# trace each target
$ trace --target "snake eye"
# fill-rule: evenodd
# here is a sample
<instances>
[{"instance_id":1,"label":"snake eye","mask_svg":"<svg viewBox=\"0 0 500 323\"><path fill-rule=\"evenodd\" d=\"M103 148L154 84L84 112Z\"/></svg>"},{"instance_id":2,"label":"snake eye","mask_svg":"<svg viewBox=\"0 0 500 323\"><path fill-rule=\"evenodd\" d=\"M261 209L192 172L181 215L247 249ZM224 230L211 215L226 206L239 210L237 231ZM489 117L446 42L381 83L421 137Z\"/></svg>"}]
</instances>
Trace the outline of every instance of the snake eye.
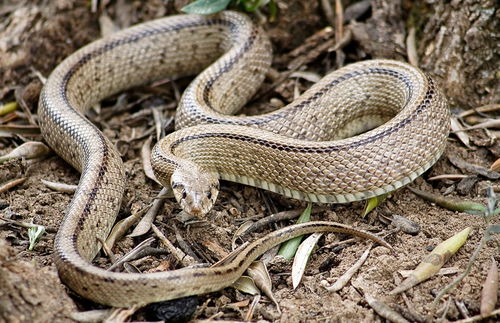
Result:
<instances>
[{"instance_id":1,"label":"snake eye","mask_svg":"<svg viewBox=\"0 0 500 323\"><path fill-rule=\"evenodd\" d=\"M183 191L182 194L182 199L184 199L188 196L187 195L186 191Z\"/></svg>"},{"instance_id":2,"label":"snake eye","mask_svg":"<svg viewBox=\"0 0 500 323\"><path fill-rule=\"evenodd\" d=\"M207 198L210 199L212 198L212 194L209 190L209 192L207 192Z\"/></svg>"}]
</instances>

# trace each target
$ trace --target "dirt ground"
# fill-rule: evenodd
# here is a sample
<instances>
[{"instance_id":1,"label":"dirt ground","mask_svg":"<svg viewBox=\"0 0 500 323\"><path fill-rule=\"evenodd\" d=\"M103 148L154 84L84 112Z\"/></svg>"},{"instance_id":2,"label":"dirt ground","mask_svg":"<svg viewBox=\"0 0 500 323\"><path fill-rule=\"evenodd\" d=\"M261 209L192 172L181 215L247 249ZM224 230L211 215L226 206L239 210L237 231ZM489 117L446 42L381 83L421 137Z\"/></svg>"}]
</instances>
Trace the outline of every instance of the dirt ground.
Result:
<instances>
[{"instance_id":1,"label":"dirt ground","mask_svg":"<svg viewBox=\"0 0 500 323\"><path fill-rule=\"evenodd\" d=\"M327 210L314 215L312 219L334 221L387 235L386 240L395 248L395 254L380 246L374 247L365 263L347 286L335 293L325 290L322 281L332 283L356 262L368 245L361 239L339 248L331 244L351 237L328 234L320 240L318 249L312 256L301 284L294 291L290 273L291 261L274 260L268 264L275 296L282 312L264 295L257 305L251 321L314 322L385 321L366 302L364 294L376 297L412 321L422 319L452 321L464 319L464 307L470 317L479 313L481 287L493 257L499 262L498 235L486 244L463 281L440 302L434 315L429 316L435 295L465 269L471 255L481 239L486 224L482 216L447 210L417 197L405 188L391 194L383 204L363 219L360 215L365 203L329 206ZM42 159L9 161L0 165L0 183L25 176L27 181L0 194L0 251L0 321L17 322L71 322L73 312L104 308L75 295L59 281L52 257L53 239L72 195L55 192L43 185L40 179L71 184L78 184L79 174L55 154ZM3 116L1 125L35 125L37 101L43 80L62 59L83 45L99 37L102 30L112 21L118 28L176 13L184 1L102 1L108 4L92 12L89 1L12 1L0 1L0 104L14 101L23 102L14 117ZM385 1L373 1L372 8L356 17L358 25L349 24L354 36L339 50L335 51L334 31L323 29L329 25L321 5L315 1L278 1L279 9L276 22L262 22L272 39L275 56L273 68L277 76L268 76L264 88L294 68L308 75L321 76L341 64L375 57L368 44L364 43L359 31L377 22L375 13L386 6ZM123 218L141 209L151 202L162 188L144 175L140 153L145 141L155 131L151 107L165 112L166 118L173 115L178 94L190 82L187 78L174 82L161 82L141 87L103 102L101 117L91 113L90 117L117 146L125 163L128 184L119 217ZM258 219L279 211L304 208L306 204L245 186L224 182L217 203L208 220L187 224L179 220L180 209L172 199L166 201L154 223L175 244L177 232L196 250L203 250L204 261L215 262L231 249L231 239L243 221ZM458 199L486 203L486 188L491 185L500 193L499 181L472 173L468 168L449 161L459 158L469 163L489 168L499 157L498 131L480 129L467 132L472 140L467 148L454 134L450 135L445 153L431 169L413 183L412 187ZM439 243L468 226L473 229L466 243L444 266L452 268L451 273L436 276L400 295L387 294L402 281L401 271L413 269ZM226 287L223 291L200 296L194 319L244 320L254 297ZM274 105L291 102L295 91L302 91L312 84L303 78L287 77L278 86L258 97L244 113L259 113ZM6 223L5 219L45 225L47 232L33 250L28 252L27 229ZM402 8L387 21L385 27L405 30L415 6L411 1L396 2ZM405 34L390 33L384 57L406 60ZM0 156L27 140L42 140L38 134L5 134L3 130L0 140ZM421 225L418 235L404 234L382 220L394 213ZM153 233L135 238L124 237L113 250L119 257ZM142 271L163 264L169 256L149 257L137 265ZM443 174L466 174L468 181L447 179L429 181L431 177ZM477 107L453 103L461 100L449 96L452 112ZM132 320L148 320L147 310L142 309L132 316ZM127 107L119 113L106 113L107 108L120 105ZM498 118L498 111L488 114L489 118ZM475 102L484 102L485 91ZM109 266L104 256L98 263ZM277 225L284 226L294 222L286 221Z\"/></svg>"}]
</instances>

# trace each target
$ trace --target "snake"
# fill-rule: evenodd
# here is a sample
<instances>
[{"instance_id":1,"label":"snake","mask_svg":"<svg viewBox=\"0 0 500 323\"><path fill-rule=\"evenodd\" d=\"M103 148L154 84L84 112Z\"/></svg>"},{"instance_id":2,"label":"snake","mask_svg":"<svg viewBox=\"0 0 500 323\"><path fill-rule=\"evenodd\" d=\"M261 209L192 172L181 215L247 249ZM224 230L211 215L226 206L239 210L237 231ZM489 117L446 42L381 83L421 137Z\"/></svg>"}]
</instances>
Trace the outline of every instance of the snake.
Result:
<instances>
[{"instance_id":1,"label":"snake","mask_svg":"<svg viewBox=\"0 0 500 323\"><path fill-rule=\"evenodd\" d=\"M206 215L215 203L221 179L258 187L296 199L325 203L348 203L391 192L409 183L433 165L444 151L449 130L449 111L445 98L433 80L417 68L399 61L379 59L357 62L331 72L287 106L272 112L253 116L235 115L257 92L272 62L271 44L263 29L244 14L229 11L209 16L176 15L136 25L90 43L64 59L50 74L40 94L38 110L39 124L43 138L55 152L81 173L77 189L65 213L54 242L54 261L62 281L79 295L98 303L120 307L144 304L215 291L228 286L238 279L251 262L271 247L296 236L314 232L341 232L364 236L387 246L384 241L368 233L361 233L340 224L319 221L296 225L274 231L250 244L232 260L220 266L207 268L183 268L170 271L144 274L111 272L91 264L117 217L126 185L124 166L117 150L98 128L85 117L85 112L105 98L134 86L160 79L197 75L183 93L176 114L175 131L156 144L152 151L151 161L157 178L166 187L171 186L182 208L193 214Z\"/></svg>"}]
</instances>

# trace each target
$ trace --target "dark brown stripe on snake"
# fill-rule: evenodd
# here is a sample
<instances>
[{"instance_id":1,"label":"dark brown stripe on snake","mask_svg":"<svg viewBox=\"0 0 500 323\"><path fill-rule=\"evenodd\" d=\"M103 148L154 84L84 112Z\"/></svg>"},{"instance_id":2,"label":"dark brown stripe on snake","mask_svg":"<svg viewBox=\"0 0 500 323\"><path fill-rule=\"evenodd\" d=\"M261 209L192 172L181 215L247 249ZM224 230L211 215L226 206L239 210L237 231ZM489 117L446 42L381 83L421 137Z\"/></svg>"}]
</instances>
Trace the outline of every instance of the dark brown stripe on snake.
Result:
<instances>
[{"instance_id":1,"label":"dark brown stripe on snake","mask_svg":"<svg viewBox=\"0 0 500 323\"><path fill-rule=\"evenodd\" d=\"M272 147L279 150L291 152L306 153L328 153L336 151L352 149L378 140L395 132L409 124L413 120L429 105L435 94L434 83L432 79L428 77L428 83L429 85L424 100L416 107L415 112L399 122L392 127L376 135L345 145L333 145L321 148L317 147L305 147L289 145L284 145L269 141L248 136L223 133L208 133L186 136L175 141L170 145L170 151L172 155L176 147L185 142L203 138L226 138L268 147Z\"/></svg>"},{"instance_id":2,"label":"dark brown stripe on snake","mask_svg":"<svg viewBox=\"0 0 500 323\"><path fill-rule=\"evenodd\" d=\"M234 66L244 55L244 53L248 51L254 43L257 36L257 27L253 28L251 36L246 39L245 43L240 51L233 57L231 57L230 61L220 69L218 73L212 78L207 81L203 89L203 101L210 109L214 110L209 98L209 94L214 83L222 76L226 73L231 70L232 66Z\"/></svg>"},{"instance_id":3,"label":"dark brown stripe on snake","mask_svg":"<svg viewBox=\"0 0 500 323\"><path fill-rule=\"evenodd\" d=\"M72 67L64 77L62 89L64 92L64 97L66 98L67 85L72 76L82 67L88 62L109 51L123 45L137 42L140 40L153 35L169 32L175 32L187 28L204 26L208 24L213 25L218 24L228 26L232 31L238 27L230 21L218 18L220 19L213 19L209 21L192 22L179 24L173 26L169 26L169 28L161 28L146 30L137 35L135 35L121 39L108 43L92 52L90 52L85 55L77 62Z\"/></svg>"},{"instance_id":4,"label":"dark brown stripe on snake","mask_svg":"<svg viewBox=\"0 0 500 323\"><path fill-rule=\"evenodd\" d=\"M276 120L290 114L295 114L303 108L314 103L334 87L342 82L358 76L361 76L367 74L380 74L392 76L401 81L405 84L408 91L408 96L405 105L407 105L413 94L413 85L410 79L406 76L393 70L382 68L367 68L364 70L360 70L345 74L327 84L316 92L309 98L296 105L291 109L262 117L256 116L250 120L241 119L241 121L231 120L224 120L208 117L203 118L203 123L216 124L224 124L254 126L265 124L271 121ZM221 75L222 73L215 76L211 83L206 85L203 91L203 98L204 102L209 108L213 110L213 107L209 101L208 95L210 88ZM224 66L227 69L233 64ZM191 107L192 111L197 108Z\"/></svg>"},{"instance_id":5,"label":"dark brown stripe on snake","mask_svg":"<svg viewBox=\"0 0 500 323\"><path fill-rule=\"evenodd\" d=\"M68 85L71 79L85 64L99 56L122 45L133 43L150 36L161 33L177 31L182 29L202 26L207 24L207 21L202 21L198 22L194 22L174 25L173 28L161 28L145 31L139 34L108 43L92 52L86 54L76 63L71 68L63 77L61 90L62 98L66 106L72 107L67 96L68 89ZM72 241L74 245L74 250L79 251L76 247L77 239L82 229L86 219L92 210L97 194L101 188L102 181L97 181L90 194L84 207L82 216L79 220L79 224L74 232ZM99 171L99 174L103 174L107 169L109 161L109 148L104 144L105 140L101 132L97 132L103 155ZM231 21L220 19L213 19L208 23L213 24L227 25L233 32L236 27ZM84 122L90 126L95 127L87 118L79 118ZM82 142L84 150L89 151L86 142ZM75 108L67 110L79 116ZM245 44L247 50L252 43L254 39Z\"/></svg>"}]
</instances>

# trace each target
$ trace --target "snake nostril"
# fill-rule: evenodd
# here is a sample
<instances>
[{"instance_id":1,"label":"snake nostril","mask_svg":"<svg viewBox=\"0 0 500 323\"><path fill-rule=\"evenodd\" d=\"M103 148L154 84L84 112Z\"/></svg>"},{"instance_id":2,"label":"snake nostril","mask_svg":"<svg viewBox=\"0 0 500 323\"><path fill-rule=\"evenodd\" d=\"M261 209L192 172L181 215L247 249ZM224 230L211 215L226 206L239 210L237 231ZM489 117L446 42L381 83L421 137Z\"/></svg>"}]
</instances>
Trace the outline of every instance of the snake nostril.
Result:
<instances>
[{"instance_id":1,"label":"snake nostril","mask_svg":"<svg viewBox=\"0 0 500 323\"><path fill-rule=\"evenodd\" d=\"M201 213L201 208L194 206L190 208L190 212L189 213L196 216L201 215L202 211Z\"/></svg>"}]
</instances>

